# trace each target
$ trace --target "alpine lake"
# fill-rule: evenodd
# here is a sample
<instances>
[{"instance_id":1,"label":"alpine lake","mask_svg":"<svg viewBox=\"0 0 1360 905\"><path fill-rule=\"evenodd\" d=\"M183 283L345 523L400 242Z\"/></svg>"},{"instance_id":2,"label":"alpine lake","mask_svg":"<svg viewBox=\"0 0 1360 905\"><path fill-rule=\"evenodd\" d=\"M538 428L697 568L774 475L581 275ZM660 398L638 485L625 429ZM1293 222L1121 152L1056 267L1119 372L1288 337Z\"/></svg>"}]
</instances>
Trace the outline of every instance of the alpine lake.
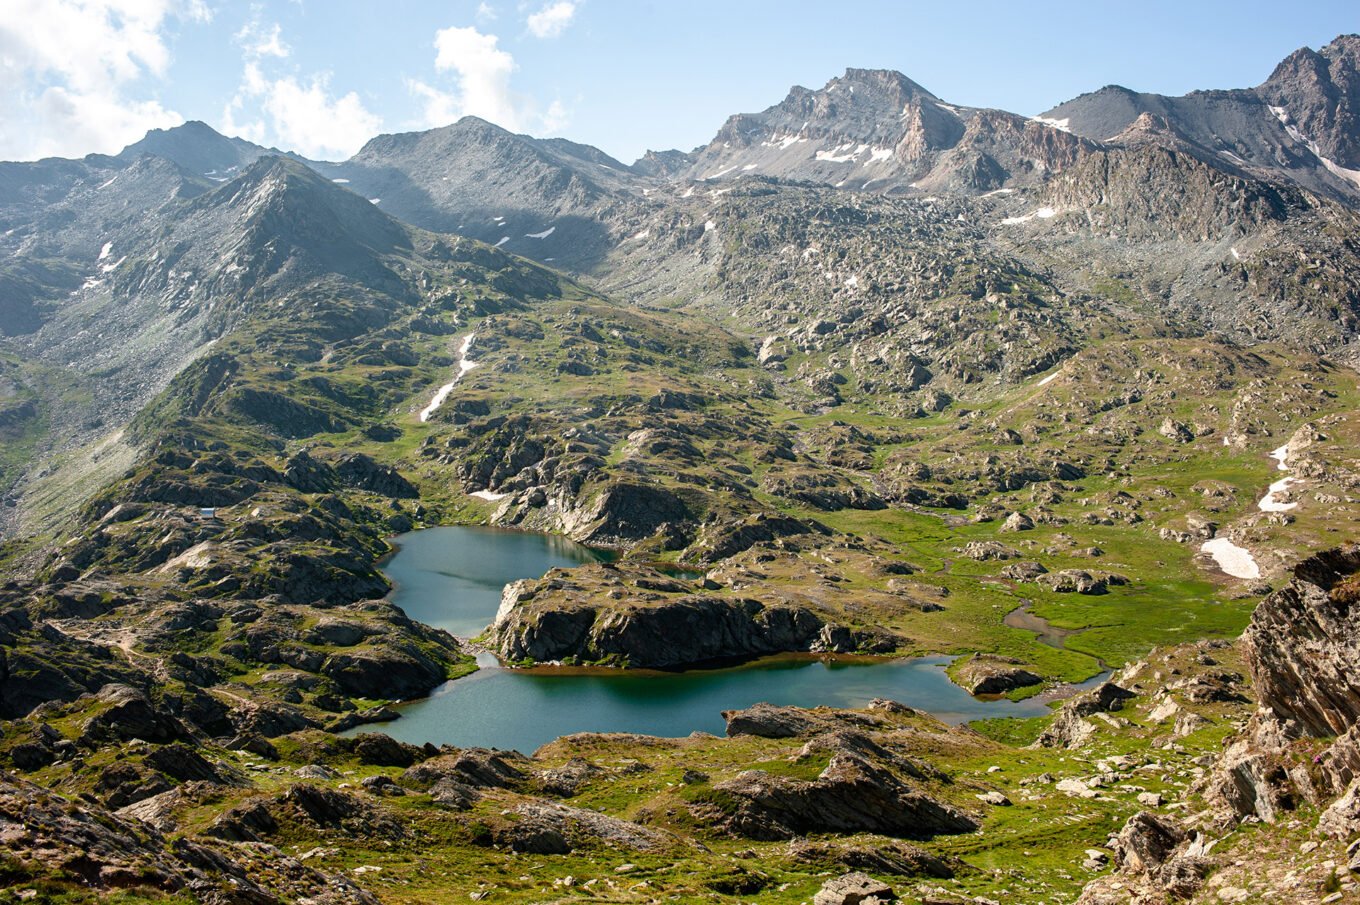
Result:
<instances>
[{"instance_id":1,"label":"alpine lake","mask_svg":"<svg viewBox=\"0 0 1360 905\"><path fill-rule=\"evenodd\" d=\"M403 742L512 749L527 753L560 736L583 732L626 733L680 738L696 731L723 734L722 712L765 702L776 705L862 707L877 697L895 700L955 724L988 717L1030 717L1050 712L1045 696L1021 700L976 698L950 681L945 672L950 656L882 659L803 654L765 658L737 665L669 672L562 666L505 668L490 653L479 653L477 672L441 685L429 697L397 706L402 718L384 724L360 727L347 734L379 730ZM609 558L607 554L556 536L481 527L440 527L414 531L394 539L397 550L383 568L395 586L392 599L412 618L465 638L479 636L495 617L504 585L522 578L538 578L549 570Z\"/></svg>"}]
</instances>

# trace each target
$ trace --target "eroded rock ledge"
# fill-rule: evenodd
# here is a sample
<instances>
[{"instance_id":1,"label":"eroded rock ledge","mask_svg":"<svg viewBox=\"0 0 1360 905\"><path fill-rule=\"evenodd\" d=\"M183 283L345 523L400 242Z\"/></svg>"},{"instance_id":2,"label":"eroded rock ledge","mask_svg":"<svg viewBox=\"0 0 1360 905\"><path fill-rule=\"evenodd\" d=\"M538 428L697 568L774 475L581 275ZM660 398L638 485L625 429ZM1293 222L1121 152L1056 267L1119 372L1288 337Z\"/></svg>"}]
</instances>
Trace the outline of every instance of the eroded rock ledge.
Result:
<instances>
[{"instance_id":1,"label":"eroded rock ledge","mask_svg":"<svg viewBox=\"0 0 1360 905\"><path fill-rule=\"evenodd\" d=\"M602 563L570 570L553 570L540 580L522 580L507 586L491 632L498 654L510 661L603 663L641 668L672 668L712 661L787 652L892 653L906 640L878 626L848 626L834 622L809 607L721 593L724 589L712 581L692 582L647 569L625 569Z\"/></svg>"}]
</instances>

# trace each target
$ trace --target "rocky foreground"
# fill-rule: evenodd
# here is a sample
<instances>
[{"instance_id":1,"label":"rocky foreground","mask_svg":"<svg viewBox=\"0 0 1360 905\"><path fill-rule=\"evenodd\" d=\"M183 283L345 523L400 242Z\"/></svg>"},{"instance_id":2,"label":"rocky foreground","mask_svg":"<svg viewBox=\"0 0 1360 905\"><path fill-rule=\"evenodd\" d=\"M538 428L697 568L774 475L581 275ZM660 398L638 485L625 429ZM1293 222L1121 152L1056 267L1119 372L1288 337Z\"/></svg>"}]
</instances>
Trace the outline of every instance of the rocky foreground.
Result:
<instances>
[{"instance_id":1,"label":"rocky foreground","mask_svg":"<svg viewBox=\"0 0 1360 905\"><path fill-rule=\"evenodd\" d=\"M1360 776L1356 754L1358 627L1353 616L1360 547L1347 547L1301 562L1292 581L1262 602L1240 643L1206 642L1153 653L1043 719L982 726L989 735L949 726L888 700L858 711L761 706L726 713L727 737L654 738L588 734L564 738L527 757L513 752L411 746L378 734L346 740L303 726L278 735L225 737L172 702L117 684L71 704L43 707L9 725L0 752L11 768L0 780L0 834L5 839L4 887L21 898L176 895L209 903L426 901L455 891L488 901L554 901L583 895L621 902L757 896L775 902L930 901L1080 901L1089 905L1191 901L1331 902L1360 891Z\"/></svg>"}]
</instances>

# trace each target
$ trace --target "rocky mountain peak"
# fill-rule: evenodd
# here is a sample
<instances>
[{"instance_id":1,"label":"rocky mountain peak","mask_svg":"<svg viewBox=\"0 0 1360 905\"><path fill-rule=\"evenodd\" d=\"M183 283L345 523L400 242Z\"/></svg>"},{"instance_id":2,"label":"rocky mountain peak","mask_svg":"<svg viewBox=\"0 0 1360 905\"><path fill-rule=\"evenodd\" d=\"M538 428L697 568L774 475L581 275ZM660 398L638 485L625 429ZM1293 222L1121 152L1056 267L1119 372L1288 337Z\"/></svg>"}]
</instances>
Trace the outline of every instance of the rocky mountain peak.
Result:
<instances>
[{"instance_id":1,"label":"rocky mountain peak","mask_svg":"<svg viewBox=\"0 0 1360 905\"><path fill-rule=\"evenodd\" d=\"M286 275L290 283L326 272L370 279L383 273L377 259L411 244L406 229L371 202L338 185L294 159L273 156L260 158L235 180L197 200L195 213L183 226L201 237L210 235L220 259L236 262L222 273L262 287L277 276Z\"/></svg>"},{"instance_id":2,"label":"rocky mountain peak","mask_svg":"<svg viewBox=\"0 0 1360 905\"><path fill-rule=\"evenodd\" d=\"M140 140L124 148L117 156L123 160L132 161L143 155L152 155L173 161L189 172L224 181L243 167L268 154L280 154L277 150L267 149L243 139L224 136L202 121L191 121L169 129L153 129Z\"/></svg>"},{"instance_id":3,"label":"rocky mountain peak","mask_svg":"<svg viewBox=\"0 0 1360 905\"><path fill-rule=\"evenodd\" d=\"M1145 142L1152 140L1172 144L1215 166L1247 171L1261 178L1295 183L1313 191L1353 202L1360 190L1360 124L1355 101L1360 92L1360 37L1346 35L1318 50L1300 48L1280 63L1268 79L1256 88L1192 92L1180 97L1140 93L1114 85L1080 96L1045 113L1040 119L1096 141ZM1145 114L1160 118L1163 127L1156 120L1139 122Z\"/></svg>"},{"instance_id":4,"label":"rocky mountain peak","mask_svg":"<svg viewBox=\"0 0 1360 905\"><path fill-rule=\"evenodd\" d=\"M896 70L851 69L816 91L796 85L781 102L761 112L731 116L710 143L696 153L695 162L686 175L696 179L736 178L748 174L805 180L854 187L876 184L880 190L902 185L926 174L932 155L955 145L963 135L967 111L942 102L932 93Z\"/></svg>"},{"instance_id":5,"label":"rocky mountain peak","mask_svg":"<svg viewBox=\"0 0 1360 905\"><path fill-rule=\"evenodd\" d=\"M874 143L895 143L901 132L900 119L912 117L920 121L923 109L932 110L926 116L933 120L948 112L933 94L901 73L890 70L851 69L818 90L795 86L782 102L758 114L739 114L731 117L720 132L717 141L748 140L773 128L803 137L836 137Z\"/></svg>"},{"instance_id":6,"label":"rocky mountain peak","mask_svg":"<svg viewBox=\"0 0 1360 905\"><path fill-rule=\"evenodd\" d=\"M493 145L513 142L515 136L507 130L476 116L464 116L453 123L426 131L382 134L371 139L351 158L350 163L359 163L401 155L421 153L438 149L456 149L463 146Z\"/></svg>"},{"instance_id":7,"label":"rocky mountain peak","mask_svg":"<svg viewBox=\"0 0 1360 905\"><path fill-rule=\"evenodd\" d=\"M1350 171L1360 169L1360 36L1344 34L1319 51L1301 47L1279 64L1269 78L1255 91L1270 105L1287 113L1290 123L1304 140L1316 145L1316 155Z\"/></svg>"},{"instance_id":8,"label":"rocky mountain peak","mask_svg":"<svg viewBox=\"0 0 1360 905\"><path fill-rule=\"evenodd\" d=\"M883 105L901 107L912 100L921 99L929 101L939 101L935 95L900 72L892 70L847 68L844 75L829 82L820 93L829 94L842 89L849 98L843 102L856 106Z\"/></svg>"},{"instance_id":9,"label":"rocky mountain peak","mask_svg":"<svg viewBox=\"0 0 1360 905\"><path fill-rule=\"evenodd\" d=\"M647 150L642 157L635 161L632 166L633 171L645 176L662 177L667 177L675 175L692 166L695 158L692 154L673 149L662 151Z\"/></svg>"}]
</instances>

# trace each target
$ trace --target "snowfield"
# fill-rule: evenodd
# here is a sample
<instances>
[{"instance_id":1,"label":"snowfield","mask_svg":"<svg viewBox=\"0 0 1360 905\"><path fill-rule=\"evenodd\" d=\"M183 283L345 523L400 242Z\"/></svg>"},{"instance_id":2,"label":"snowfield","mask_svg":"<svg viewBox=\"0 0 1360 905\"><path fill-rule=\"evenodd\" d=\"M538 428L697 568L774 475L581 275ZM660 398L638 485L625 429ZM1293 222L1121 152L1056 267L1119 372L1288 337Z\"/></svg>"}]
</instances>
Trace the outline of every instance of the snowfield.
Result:
<instances>
[{"instance_id":1,"label":"snowfield","mask_svg":"<svg viewBox=\"0 0 1360 905\"><path fill-rule=\"evenodd\" d=\"M1261 573L1255 559L1249 551L1235 544L1226 537L1217 537L1204 543L1200 549L1211 556L1223 572L1233 577L1250 580L1259 578Z\"/></svg>"},{"instance_id":2,"label":"snowfield","mask_svg":"<svg viewBox=\"0 0 1360 905\"><path fill-rule=\"evenodd\" d=\"M459 350L459 371L450 382L440 387L431 401L419 414L419 420L423 423L428 421L431 415L443 405L454 388L465 375L479 364L469 358L470 349L475 338L476 333L469 333L464 339Z\"/></svg>"}]
</instances>

